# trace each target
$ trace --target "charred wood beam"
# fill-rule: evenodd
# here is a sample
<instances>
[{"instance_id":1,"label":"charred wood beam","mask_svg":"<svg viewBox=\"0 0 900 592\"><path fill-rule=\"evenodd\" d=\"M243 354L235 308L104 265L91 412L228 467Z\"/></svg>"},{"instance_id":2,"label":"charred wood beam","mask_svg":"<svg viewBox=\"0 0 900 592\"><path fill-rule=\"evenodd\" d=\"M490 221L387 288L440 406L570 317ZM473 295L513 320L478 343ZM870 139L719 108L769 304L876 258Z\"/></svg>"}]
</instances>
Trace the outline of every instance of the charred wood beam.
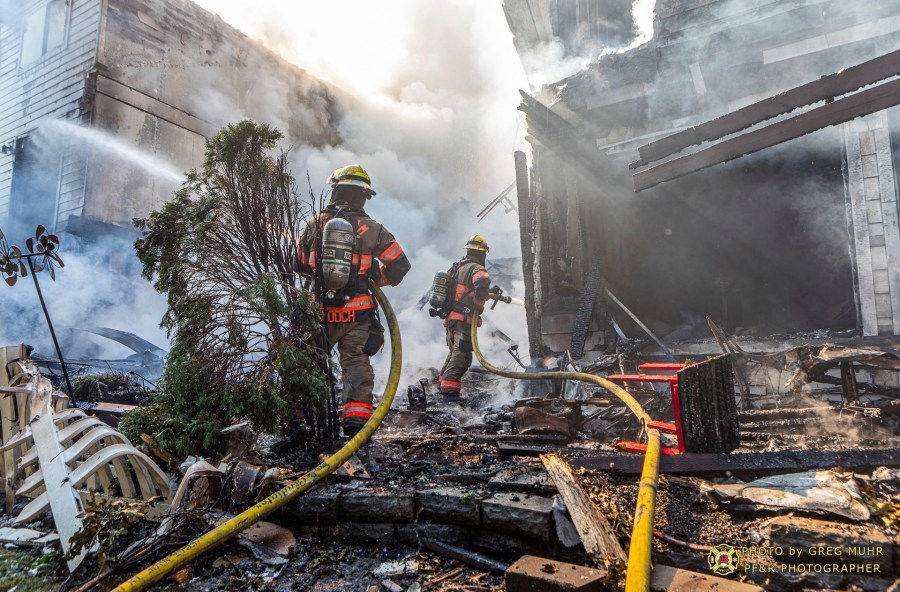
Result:
<instances>
[{"instance_id":1,"label":"charred wood beam","mask_svg":"<svg viewBox=\"0 0 900 592\"><path fill-rule=\"evenodd\" d=\"M821 427L823 417L820 415L812 415L808 417L798 417L785 419L742 423L740 426L741 431L755 431L775 429L795 428L800 426ZM839 426L857 426L864 422L868 423L878 418L861 416L849 415L847 416L838 416L831 419L832 423L827 427L822 429L833 429Z\"/></svg>"},{"instance_id":2,"label":"charred wood beam","mask_svg":"<svg viewBox=\"0 0 900 592\"><path fill-rule=\"evenodd\" d=\"M869 393L900 399L900 388L857 381L856 384L857 391L865 391ZM827 384L843 386L843 381L841 378L825 375L810 377L811 381Z\"/></svg>"},{"instance_id":3,"label":"charred wood beam","mask_svg":"<svg viewBox=\"0 0 900 592\"><path fill-rule=\"evenodd\" d=\"M588 496L578 481L570 466L562 459L555 455L542 455L541 460L545 469L556 485L587 552L597 566L606 568L619 562L623 564L627 562L627 557L618 540L615 531L606 518Z\"/></svg>"},{"instance_id":4,"label":"charred wood beam","mask_svg":"<svg viewBox=\"0 0 900 592\"><path fill-rule=\"evenodd\" d=\"M523 278L525 285L525 296L526 318L529 346L529 354L532 359L539 358L543 349L539 332L536 325L534 316L535 306L535 264L534 241L534 208L533 197L531 193L531 184L526 155L521 151L515 151L514 157L516 180L516 186L522 259Z\"/></svg>"},{"instance_id":5,"label":"charred wood beam","mask_svg":"<svg viewBox=\"0 0 900 592\"><path fill-rule=\"evenodd\" d=\"M549 452L558 452L564 448L560 446L527 444L514 442L497 442L497 452L500 457L509 457L522 456L535 458Z\"/></svg>"},{"instance_id":6,"label":"charred wood beam","mask_svg":"<svg viewBox=\"0 0 900 592\"><path fill-rule=\"evenodd\" d=\"M586 338L590 327L591 321L594 316L595 303L599 292L601 297L604 289L603 268L604 250L598 249L594 256L593 263L583 285L579 298L570 344L570 352L573 360L579 360L583 357Z\"/></svg>"},{"instance_id":7,"label":"charred wood beam","mask_svg":"<svg viewBox=\"0 0 900 592\"><path fill-rule=\"evenodd\" d=\"M841 411L839 406L819 406L817 407L790 408L744 411L738 413L738 419L742 427L745 422L786 419L798 417L804 417L824 413L832 413Z\"/></svg>"},{"instance_id":8,"label":"charred wood beam","mask_svg":"<svg viewBox=\"0 0 900 592\"><path fill-rule=\"evenodd\" d=\"M520 90L523 101L518 109L527 115L528 131L534 138L573 164L578 165L577 169L588 181L595 183L610 166L598 148L594 140L585 135L584 129L577 127L560 115L533 97Z\"/></svg>"},{"instance_id":9,"label":"charred wood beam","mask_svg":"<svg viewBox=\"0 0 900 592\"><path fill-rule=\"evenodd\" d=\"M741 422L740 427L741 431L755 431L782 428L792 428L800 426L805 426L810 424L819 422L821 418L818 416L813 416L809 417L797 417L785 419L751 422Z\"/></svg>"},{"instance_id":10,"label":"charred wood beam","mask_svg":"<svg viewBox=\"0 0 900 592\"><path fill-rule=\"evenodd\" d=\"M797 87L706 122L639 147L640 161L631 164L629 168L637 168L679 152L690 146L718 139L748 128L761 122L790 112L795 109L843 95L894 76L900 74L900 50L898 50Z\"/></svg>"},{"instance_id":11,"label":"charred wood beam","mask_svg":"<svg viewBox=\"0 0 900 592\"><path fill-rule=\"evenodd\" d=\"M498 575L503 575L510 564L500 562L482 555L477 554L462 548L451 545L431 539L426 539L422 541L422 545L430 550L441 554L471 566L481 571L488 572Z\"/></svg>"},{"instance_id":12,"label":"charred wood beam","mask_svg":"<svg viewBox=\"0 0 900 592\"><path fill-rule=\"evenodd\" d=\"M865 439L861 440L844 436L807 435L797 434L774 433L760 432L741 432L740 436L741 441L750 442L766 442L773 440L788 442L801 442L809 446L815 444L819 445L826 444L845 444L852 443L852 446L859 447L877 447L885 442L883 439Z\"/></svg>"},{"instance_id":13,"label":"charred wood beam","mask_svg":"<svg viewBox=\"0 0 900 592\"><path fill-rule=\"evenodd\" d=\"M700 453L662 456L660 472L670 474L708 475L725 474L741 475L752 474L768 474L824 468L841 467L846 470L870 470L879 466L900 467L900 447L880 449L857 449L837 451L804 450L757 453L717 454ZM627 455L618 454L572 459L569 463L574 467L636 475L641 473L643 461L642 455Z\"/></svg>"},{"instance_id":14,"label":"charred wood beam","mask_svg":"<svg viewBox=\"0 0 900 592\"><path fill-rule=\"evenodd\" d=\"M859 393L854 368L850 362L840 362L841 378L841 383L843 400L848 404L859 403Z\"/></svg>"},{"instance_id":15,"label":"charred wood beam","mask_svg":"<svg viewBox=\"0 0 900 592\"><path fill-rule=\"evenodd\" d=\"M900 104L900 78L861 91L857 93L821 106L796 116L721 142L703 150L662 163L639 172L633 175L635 191L641 191L700 170L738 158L813 132L826 127L846 122Z\"/></svg>"}]
</instances>

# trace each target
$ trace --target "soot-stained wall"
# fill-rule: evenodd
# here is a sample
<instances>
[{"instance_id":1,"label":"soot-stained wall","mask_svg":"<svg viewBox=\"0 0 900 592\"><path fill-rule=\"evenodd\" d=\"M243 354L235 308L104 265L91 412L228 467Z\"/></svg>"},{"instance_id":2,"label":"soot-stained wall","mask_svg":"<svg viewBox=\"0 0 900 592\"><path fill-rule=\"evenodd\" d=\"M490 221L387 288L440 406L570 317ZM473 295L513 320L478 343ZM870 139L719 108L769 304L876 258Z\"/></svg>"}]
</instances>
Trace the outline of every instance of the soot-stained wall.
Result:
<instances>
[{"instance_id":1,"label":"soot-stained wall","mask_svg":"<svg viewBox=\"0 0 900 592\"><path fill-rule=\"evenodd\" d=\"M656 7L655 38L640 47L603 56L580 73L541 88L523 101L533 150L530 179L520 178L520 192L527 187L532 236L522 260L534 277L535 302L530 311L533 342L559 352L568 348L588 273L601 269L607 287L658 334L673 340L709 337L705 316L742 335L761 337L805 331L858 331L868 335L897 332L900 316L900 277L891 262L896 229L896 187L892 167L882 163L896 157L883 139L899 137L895 122L888 134L884 117L827 128L636 193L628 164L639 160L639 146L896 49L900 40L900 4L803 0L789 3L740 0L661 0ZM601 334L609 313L633 336L643 336L622 311L599 296L593 310L594 349L603 349Z\"/></svg>"}]
</instances>

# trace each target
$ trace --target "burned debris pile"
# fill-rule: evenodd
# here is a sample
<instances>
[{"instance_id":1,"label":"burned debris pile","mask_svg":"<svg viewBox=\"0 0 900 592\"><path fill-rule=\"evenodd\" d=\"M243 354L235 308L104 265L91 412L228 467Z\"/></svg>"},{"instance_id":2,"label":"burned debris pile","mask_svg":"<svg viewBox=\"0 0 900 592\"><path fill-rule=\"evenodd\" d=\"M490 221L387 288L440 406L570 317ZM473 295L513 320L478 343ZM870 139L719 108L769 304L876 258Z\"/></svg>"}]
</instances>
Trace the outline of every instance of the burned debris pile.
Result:
<instances>
[{"instance_id":1,"label":"burned debris pile","mask_svg":"<svg viewBox=\"0 0 900 592\"><path fill-rule=\"evenodd\" d=\"M543 395L518 399L517 384L474 370L463 381L472 397L469 405L442 405L428 378L412 386L370 442L337 473L213 554L175 573L173 581L201 591L251 584L259 589L386 590L563 590L571 571L602 590L615 589L625 570L642 458L632 452L641 446L642 431L615 398L594 387L548 384ZM783 392L742 396L738 371L730 384L737 439L721 444L734 450L678 451L692 436L684 427L694 413L680 414L681 428L664 437L671 454L663 455L653 531L654 570L650 589L668 590L687 580L696 589L752 590L843 589L884 590L895 582L895 541L900 504L900 454L889 395L860 389L856 398L845 401L842 386L816 380L841 373L841 363L891 365L895 359L890 350L829 345L794 349L745 362L750 385L761 371L783 373ZM151 433L137 446L170 473L140 500L142 480L135 481L130 499L114 463L107 466L114 473L79 482L102 498L82 492L83 508L76 514L83 525L80 550L94 549L101 573L124 574L160 555L160 549L186 541L298 479L318 462L318 454L298 448L290 436L255 435L245 423L227 429L225 451L213 458L183 458L161 449ZM656 416L673 422L671 363L657 363L622 379ZM64 532L54 513L33 535L17 524L0 530L3 541L33 549L35 536ZM712 570L707 557L723 543L744 553L737 575ZM126 529L132 535L111 541L102 534L129 514L139 517ZM691 379L674 379L677 393L690 401ZM126 455L124 467L135 477L147 470ZM62 434L82 420L63 420L57 427ZM657 382L638 381L641 371L663 377ZM872 437L851 442L850 428ZM86 439L62 440L71 449ZM23 503L31 490L17 485ZM29 472L26 455L16 470ZM126 556L121 568L109 557ZM623 359L626 370L640 363ZM844 556L825 555L841 548ZM711 407L695 413L717 414ZM168 498L148 498L163 491Z\"/></svg>"}]
</instances>

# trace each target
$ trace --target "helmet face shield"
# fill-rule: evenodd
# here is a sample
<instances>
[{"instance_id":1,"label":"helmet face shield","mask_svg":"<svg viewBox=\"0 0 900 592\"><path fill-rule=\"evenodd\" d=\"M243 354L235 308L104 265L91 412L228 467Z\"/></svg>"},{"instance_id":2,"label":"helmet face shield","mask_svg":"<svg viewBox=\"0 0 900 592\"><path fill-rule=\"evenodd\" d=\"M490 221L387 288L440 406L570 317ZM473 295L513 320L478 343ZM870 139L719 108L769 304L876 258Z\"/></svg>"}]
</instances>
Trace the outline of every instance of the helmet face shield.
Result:
<instances>
[{"instance_id":1,"label":"helmet face shield","mask_svg":"<svg viewBox=\"0 0 900 592\"><path fill-rule=\"evenodd\" d=\"M333 188L341 186L354 186L359 187L367 191L371 197L377 193L372 189L370 176L360 164L355 164L339 168L334 171L329 178L329 185Z\"/></svg>"},{"instance_id":2,"label":"helmet face shield","mask_svg":"<svg viewBox=\"0 0 900 592\"><path fill-rule=\"evenodd\" d=\"M491 250L490 249L486 240L483 236L479 235L473 235L467 242L464 247L465 249L470 250L481 251L487 253Z\"/></svg>"}]
</instances>

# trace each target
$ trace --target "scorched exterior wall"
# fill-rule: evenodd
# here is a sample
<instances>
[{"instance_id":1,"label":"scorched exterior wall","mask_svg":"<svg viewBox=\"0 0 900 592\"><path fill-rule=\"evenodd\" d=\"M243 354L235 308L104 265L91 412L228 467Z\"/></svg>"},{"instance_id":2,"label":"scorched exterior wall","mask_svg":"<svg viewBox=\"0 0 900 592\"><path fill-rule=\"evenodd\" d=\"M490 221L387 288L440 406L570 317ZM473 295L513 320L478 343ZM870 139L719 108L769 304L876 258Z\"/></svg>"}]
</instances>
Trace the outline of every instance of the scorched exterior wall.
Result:
<instances>
[{"instance_id":1,"label":"scorched exterior wall","mask_svg":"<svg viewBox=\"0 0 900 592\"><path fill-rule=\"evenodd\" d=\"M883 115L829 128L635 194L628 163L639 161L638 146L900 48L900 4L802 0L788 2L737 0L661 0L656 4L655 39L631 50L605 56L576 75L544 87L523 103L533 150L530 177L520 175L519 183L528 193L530 244L523 246L526 278L533 275L532 340L559 352L568 348L586 278L592 270L602 269L609 288L660 334L686 329L684 337L709 336L702 316L735 317L729 329L756 336L821 329L862 331L866 335L900 333L900 255L891 257L891 245L900 241L896 225L896 194L890 137L897 135ZM606 311L601 295L595 306L588 341L601 350ZM741 301L757 308L756 319L771 319L770 326L753 327L739 321ZM734 267L725 278L708 262ZM626 314L609 305L621 325ZM630 337L643 337L633 325L627 331ZM762 255L756 261L746 256L755 249ZM514 30L524 19L508 18Z\"/></svg>"},{"instance_id":2,"label":"scorched exterior wall","mask_svg":"<svg viewBox=\"0 0 900 592\"><path fill-rule=\"evenodd\" d=\"M188 0L67 0L68 14L65 43L26 68L20 64L24 17L48 4L48 0L33 0L1 11L5 19L0 26L0 143L11 146L49 120L64 119L100 130L149 155L171 163L174 170L185 171L201 163L206 139L222 126L246 118L270 123L284 131L288 144L333 145L340 141L336 125L341 113L336 92ZM41 221L52 230L96 233L105 224L131 229L132 218L145 216L165 202L179 184L117 157L114 150L97 150L88 140L70 139L61 148L58 190L52 212L41 212ZM0 228L9 222L14 154L0 154Z\"/></svg>"}]
</instances>

